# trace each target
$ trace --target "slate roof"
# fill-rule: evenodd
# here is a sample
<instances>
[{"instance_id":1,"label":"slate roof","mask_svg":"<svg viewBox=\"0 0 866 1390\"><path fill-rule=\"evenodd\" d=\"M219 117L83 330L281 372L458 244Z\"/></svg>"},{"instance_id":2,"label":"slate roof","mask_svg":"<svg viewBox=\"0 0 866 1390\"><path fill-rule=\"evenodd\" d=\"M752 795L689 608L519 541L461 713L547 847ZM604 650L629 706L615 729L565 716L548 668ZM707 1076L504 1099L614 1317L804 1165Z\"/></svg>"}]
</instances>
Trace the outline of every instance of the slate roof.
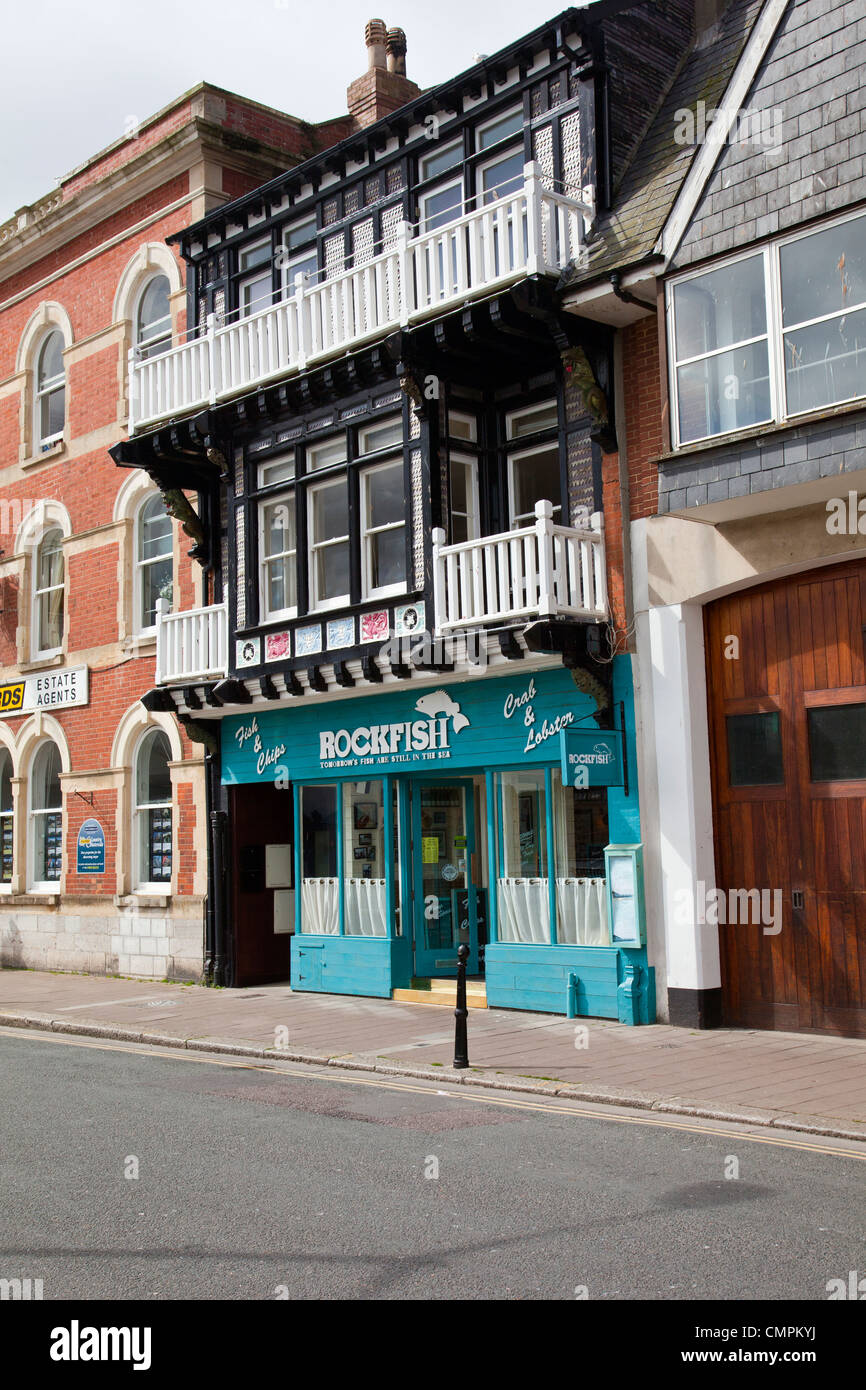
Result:
<instances>
[{"instance_id":1,"label":"slate roof","mask_svg":"<svg viewBox=\"0 0 866 1390\"><path fill-rule=\"evenodd\" d=\"M613 197L613 208L601 214L587 243L588 261L569 282L569 288L598 279L606 272L649 260L699 148L676 143L676 111L686 108L696 111L698 101L705 100L707 113L720 104L763 5L763 0L732 0L721 19L716 40L703 49L691 48L628 164Z\"/></svg>"}]
</instances>

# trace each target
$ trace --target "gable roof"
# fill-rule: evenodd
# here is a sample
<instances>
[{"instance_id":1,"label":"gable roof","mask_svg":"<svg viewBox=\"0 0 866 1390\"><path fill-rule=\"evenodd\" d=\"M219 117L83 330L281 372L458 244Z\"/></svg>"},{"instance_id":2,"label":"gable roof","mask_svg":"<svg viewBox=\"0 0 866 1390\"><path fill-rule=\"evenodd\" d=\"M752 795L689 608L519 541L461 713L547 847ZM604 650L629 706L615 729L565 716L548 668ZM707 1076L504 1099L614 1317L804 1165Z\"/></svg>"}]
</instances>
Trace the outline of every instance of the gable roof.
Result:
<instances>
[{"instance_id":1,"label":"gable roof","mask_svg":"<svg viewBox=\"0 0 866 1390\"><path fill-rule=\"evenodd\" d=\"M612 208L600 214L587 247L587 260L569 282L569 288L594 280L609 272L648 261L661 252L660 241L692 167L698 164L706 147L676 143L677 112L687 108L695 112L699 101L705 101L707 112L721 105L766 3L770 10L779 0L732 0L720 19L714 41L701 47L693 47L685 57L644 136L631 158L614 193Z\"/></svg>"}]
</instances>

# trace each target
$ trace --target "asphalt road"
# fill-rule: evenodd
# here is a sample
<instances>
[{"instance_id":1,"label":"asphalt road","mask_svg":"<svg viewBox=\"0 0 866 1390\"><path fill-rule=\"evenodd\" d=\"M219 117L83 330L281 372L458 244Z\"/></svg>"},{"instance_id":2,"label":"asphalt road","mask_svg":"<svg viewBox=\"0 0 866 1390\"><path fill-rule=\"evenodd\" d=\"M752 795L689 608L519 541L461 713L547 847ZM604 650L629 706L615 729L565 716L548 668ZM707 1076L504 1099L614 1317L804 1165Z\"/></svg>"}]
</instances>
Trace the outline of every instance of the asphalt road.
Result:
<instances>
[{"instance_id":1,"label":"asphalt road","mask_svg":"<svg viewBox=\"0 0 866 1390\"><path fill-rule=\"evenodd\" d=\"M496 1093L444 1094L421 1082L353 1079L347 1074L264 1070L248 1063L164 1055L81 1039L56 1040L10 1031L0 1036L0 1278L43 1278L44 1299L200 1299L349 1298L573 1299L583 1285L590 1300L779 1299L827 1300L826 1281L866 1267L864 1160L718 1131L721 1126L588 1116L540 1097L508 1098Z\"/></svg>"}]
</instances>

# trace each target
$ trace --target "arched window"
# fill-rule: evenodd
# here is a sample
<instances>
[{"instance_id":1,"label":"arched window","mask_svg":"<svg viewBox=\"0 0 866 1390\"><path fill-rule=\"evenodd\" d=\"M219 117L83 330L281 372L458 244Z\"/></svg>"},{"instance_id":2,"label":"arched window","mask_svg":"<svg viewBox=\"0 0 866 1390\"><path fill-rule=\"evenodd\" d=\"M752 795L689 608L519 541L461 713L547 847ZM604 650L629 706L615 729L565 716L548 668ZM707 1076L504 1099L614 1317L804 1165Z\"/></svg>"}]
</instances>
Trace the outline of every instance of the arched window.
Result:
<instances>
[{"instance_id":1,"label":"arched window","mask_svg":"<svg viewBox=\"0 0 866 1390\"><path fill-rule=\"evenodd\" d=\"M135 766L135 786L134 835L137 862L136 875L139 885L170 883L172 864L172 823L171 782L169 766L171 752L167 736L159 730L150 730L139 743Z\"/></svg>"},{"instance_id":2,"label":"arched window","mask_svg":"<svg viewBox=\"0 0 866 1390\"><path fill-rule=\"evenodd\" d=\"M40 656L59 651L62 647L64 624L64 564L62 531L58 528L53 528L45 533L36 550L34 578L33 655Z\"/></svg>"},{"instance_id":3,"label":"arched window","mask_svg":"<svg viewBox=\"0 0 866 1390\"><path fill-rule=\"evenodd\" d=\"M170 285L166 275L156 275L148 281L139 299L136 317L136 342L139 357L149 357L161 354L171 348L171 318L169 301Z\"/></svg>"},{"instance_id":4,"label":"arched window","mask_svg":"<svg viewBox=\"0 0 866 1390\"><path fill-rule=\"evenodd\" d=\"M7 884L11 882L13 867L13 836L14 832L13 819L12 760L8 750L2 749L0 753L0 883Z\"/></svg>"},{"instance_id":5,"label":"arched window","mask_svg":"<svg viewBox=\"0 0 866 1390\"><path fill-rule=\"evenodd\" d=\"M63 362L64 339L60 330L52 330L45 339L38 354L36 378L36 436L40 449L45 450L62 438L65 421L65 378Z\"/></svg>"},{"instance_id":6,"label":"arched window","mask_svg":"<svg viewBox=\"0 0 866 1390\"><path fill-rule=\"evenodd\" d=\"M138 631L145 631L156 626L156 601L161 595L171 601L173 566L172 552L173 544L171 519L166 512L160 493L149 497L140 508L137 521L136 560L137 588L136 610Z\"/></svg>"},{"instance_id":7,"label":"arched window","mask_svg":"<svg viewBox=\"0 0 866 1390\"><path fill-rule=\"evenodd\" d=\"M40 746L33 760L30 779L30 802L32 883L35 887L58 884L61 876L63 837L62 823L61 760L57 746L49 741Z\"/></svg>"}]
</instances>

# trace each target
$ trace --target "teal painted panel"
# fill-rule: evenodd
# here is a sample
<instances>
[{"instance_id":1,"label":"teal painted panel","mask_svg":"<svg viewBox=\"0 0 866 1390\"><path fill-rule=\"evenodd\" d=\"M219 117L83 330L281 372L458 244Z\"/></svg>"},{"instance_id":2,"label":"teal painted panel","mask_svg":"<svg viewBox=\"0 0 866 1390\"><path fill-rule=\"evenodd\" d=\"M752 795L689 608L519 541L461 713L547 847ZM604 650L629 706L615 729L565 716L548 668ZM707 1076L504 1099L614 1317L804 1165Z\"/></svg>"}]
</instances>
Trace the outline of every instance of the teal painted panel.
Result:
<instances>
[{"instance_id":1,"label":"teal painted panel","mask_svg":"<svg viewBox=\"0 0 866 1390\"><path fill-rule=\"evenodd\" d=\"M567 1015L569 975L573 972L577 977L576 1003L578 1016L613 1018L631 1024L655 1022L655 995L654 972L647 968L646 951L583 947L554 947L542 945L513 945L498 943L489 945L486 952L487 1003L491 1007L521 1009Z\"/></svg>"},{"instance_id":2,"label":"teal painted panel","mask_svg":"<svg viewBox=\"0 0 866 1390\"><path fill-rule=\"evenodd\" d=\"M379 776L396 773L451 773L471 769L560 763L559 732L588 719L595 711L595 700L577 689L568 671L561 669L534 674L454 683L434 689L411 689L319 704L315 701L222 720L223 781L228 784L272 781L278 774L298 781L327 780L342 776Z\"/></svg>"},{"instance_id":3,"label":"teal painted panel","mask_svg":"<svg viewBox=\"0 0 866 1390\"><path fill-rule=\"evenodd\" d=\"M613 667L613 697L615 704L623 703L626 734L626 748L629 791L627 797L622 787L611 787L608 792L609 839L611 843L634 844L641 842L637 766L637 753L632 656L621 655L614 658Z\"/></svg>"},{"instance_id":4,"label":"teal painted panel","mask_svg":"<svg viewBox=\"0 0 866 1390\"><path fill-rule=\"evenodd\" d=\"M405 965L406 947L402 941L393 942L387 938L319 937L296 935L292 939L292 988L296 991L389 998L394 987L394 956L400 964L399 979L407 978Z\"/></svg>"}]
</instances>

